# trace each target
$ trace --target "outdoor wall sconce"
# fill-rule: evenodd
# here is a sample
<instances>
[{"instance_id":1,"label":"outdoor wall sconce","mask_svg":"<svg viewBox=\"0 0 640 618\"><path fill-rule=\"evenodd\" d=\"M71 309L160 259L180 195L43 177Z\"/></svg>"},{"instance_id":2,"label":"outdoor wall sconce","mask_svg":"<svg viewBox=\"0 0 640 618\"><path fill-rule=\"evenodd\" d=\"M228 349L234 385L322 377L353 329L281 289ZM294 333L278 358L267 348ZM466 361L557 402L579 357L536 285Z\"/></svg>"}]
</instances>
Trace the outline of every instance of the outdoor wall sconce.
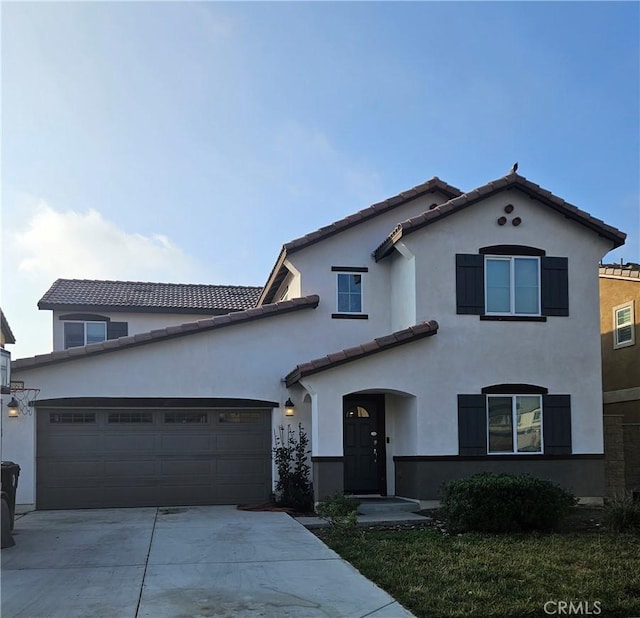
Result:
<instances>
[{"instance_id":1,"label":"outdoor wall sconce","mask_svg":"<svg viewBox=\"0 0 640 618\"><path fill-rule=\"evenodd\" d=\"M7 409L7 413L9 418L15 418L19 417L20 413L20 406L18 402L15 397L12 397L8 404Z\"/></svg>"},{"instance_id":2,"label":"outdoor wall sconce","mask_svg":"<svg viewBox=\"0 0 640 618\"><path fill-rule=\"evenodd\" d=\"M285 403L285 416L294 416L295 414L295 407L291 399L289 397Z\"/></svg>"}]
</instances>

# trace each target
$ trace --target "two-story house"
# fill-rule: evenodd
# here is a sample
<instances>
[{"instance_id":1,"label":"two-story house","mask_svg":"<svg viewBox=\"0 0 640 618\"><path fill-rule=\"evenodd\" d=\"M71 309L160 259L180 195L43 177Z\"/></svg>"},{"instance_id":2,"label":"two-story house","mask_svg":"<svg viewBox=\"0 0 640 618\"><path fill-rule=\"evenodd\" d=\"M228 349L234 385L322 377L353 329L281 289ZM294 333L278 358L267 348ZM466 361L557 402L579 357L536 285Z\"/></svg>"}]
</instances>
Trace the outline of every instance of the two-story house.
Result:
<instances>
[{"instance_id":1,"label":"two-story house","mask_svg":"<svg viewBox=\"0 0 640 618\"><path fill-rule=\"evenodd\" d=\"M336 491L410 498L425 504L438 500L442 482L484 470L526 472L558 482L585 499L602 497L604 482L598 287L598 263L608 251L623 244L625 235L515 173L464 193L436 178L284 245L254 308L15 361L14 374L41 391L33 416L20 418L11 430L28 434L32 442L30 478L21 498L42 508L233 503L266 500L273 488L272 434L282 424L301 422L311 439L314 490L317 500Z\"/></svg>"},{"instance_id":2,"label":"two-story house","mask_svg":"<svg viewBox=\"0 0 640 618\"><path fill-rule=\"evenodd\" d=\"M640 493L640 264L629 263L625 264L601 264L599 271L600 290L603 405L604 403L606 462L608 493L614 495L626 490Z\"/></svg>"}]
</instances>

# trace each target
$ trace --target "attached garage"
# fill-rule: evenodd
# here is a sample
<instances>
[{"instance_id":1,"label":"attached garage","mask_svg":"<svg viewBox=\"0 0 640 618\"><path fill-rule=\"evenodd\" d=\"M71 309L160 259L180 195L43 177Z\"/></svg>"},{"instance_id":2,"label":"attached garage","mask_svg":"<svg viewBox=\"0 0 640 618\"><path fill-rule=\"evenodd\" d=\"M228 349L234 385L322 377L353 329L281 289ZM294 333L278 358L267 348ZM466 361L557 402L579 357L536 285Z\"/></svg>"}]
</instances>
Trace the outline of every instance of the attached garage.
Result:
<instances>
[{"instance_id":1,"label":"attached garage","mask_svg":"<svg viewBox=\"0 0 640 618\"><path fill-rule=\"evenodd\" d=\"M272 487L271 440L271 411L278 404L265 401L230 399L120 399L84 398L39 401L37 407L37 446L36 505L38 509L56 509L256 503L268 500Z\"/></svg>"}]
</instances>

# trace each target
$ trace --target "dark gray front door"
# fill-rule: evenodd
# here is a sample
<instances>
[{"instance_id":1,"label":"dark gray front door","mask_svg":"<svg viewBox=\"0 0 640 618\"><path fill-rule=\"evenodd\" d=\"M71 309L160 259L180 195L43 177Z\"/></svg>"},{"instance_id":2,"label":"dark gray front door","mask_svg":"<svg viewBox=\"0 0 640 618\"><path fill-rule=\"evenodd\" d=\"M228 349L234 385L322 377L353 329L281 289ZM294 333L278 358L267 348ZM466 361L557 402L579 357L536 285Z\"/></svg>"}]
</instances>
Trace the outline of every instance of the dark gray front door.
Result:
<instances>
[{"instance_id":1,"label":"dark gray front door","mask_svg":"<svg viewBox=\"0 0 640 618\"><path fill-rule=\"evenodd\" d=\"M37 451L36 506L40 509L187 505L257 503L268 500L271 490L271 410L257 409L75 409L37 409Z\"/></svg>"},{"instance_id":2,"label":"dark gray front door","mask_svg":"<svg viewBox=\"0 0 640 618\"><path fill-rule=\"evenodd\" d=\"M386 494L386 464L384 418L384 396L371 396L345 397L343 404L344 440L344 486L345 492L358 494Z\"/></svg>"}]
</instances>

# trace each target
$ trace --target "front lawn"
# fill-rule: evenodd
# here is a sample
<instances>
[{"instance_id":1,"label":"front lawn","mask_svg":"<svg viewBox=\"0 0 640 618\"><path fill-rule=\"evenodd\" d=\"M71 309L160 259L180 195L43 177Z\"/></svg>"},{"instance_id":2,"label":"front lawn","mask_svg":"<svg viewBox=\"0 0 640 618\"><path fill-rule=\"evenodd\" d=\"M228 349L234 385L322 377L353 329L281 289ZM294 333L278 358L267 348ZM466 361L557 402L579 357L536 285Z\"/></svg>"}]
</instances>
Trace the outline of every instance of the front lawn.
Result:
<instances>
[{"instance_id":1,"label":"front lawn","mask_svg":"<svg viewBox=\"0 0 640 618\"><path fill-rule=\"evenodd\" d=\"M574 603L573 615L640 616L640 536L596 532L570 532L557 534L467 535L447 536L432 527L412 530L360 530L351 536L339 536L323 530L317 533L325 542L366 576L388 592L418 617L494 617L570 615L569 601ZM581 601L580 612L575 611Z\"/></svg>"}]
</instances>

